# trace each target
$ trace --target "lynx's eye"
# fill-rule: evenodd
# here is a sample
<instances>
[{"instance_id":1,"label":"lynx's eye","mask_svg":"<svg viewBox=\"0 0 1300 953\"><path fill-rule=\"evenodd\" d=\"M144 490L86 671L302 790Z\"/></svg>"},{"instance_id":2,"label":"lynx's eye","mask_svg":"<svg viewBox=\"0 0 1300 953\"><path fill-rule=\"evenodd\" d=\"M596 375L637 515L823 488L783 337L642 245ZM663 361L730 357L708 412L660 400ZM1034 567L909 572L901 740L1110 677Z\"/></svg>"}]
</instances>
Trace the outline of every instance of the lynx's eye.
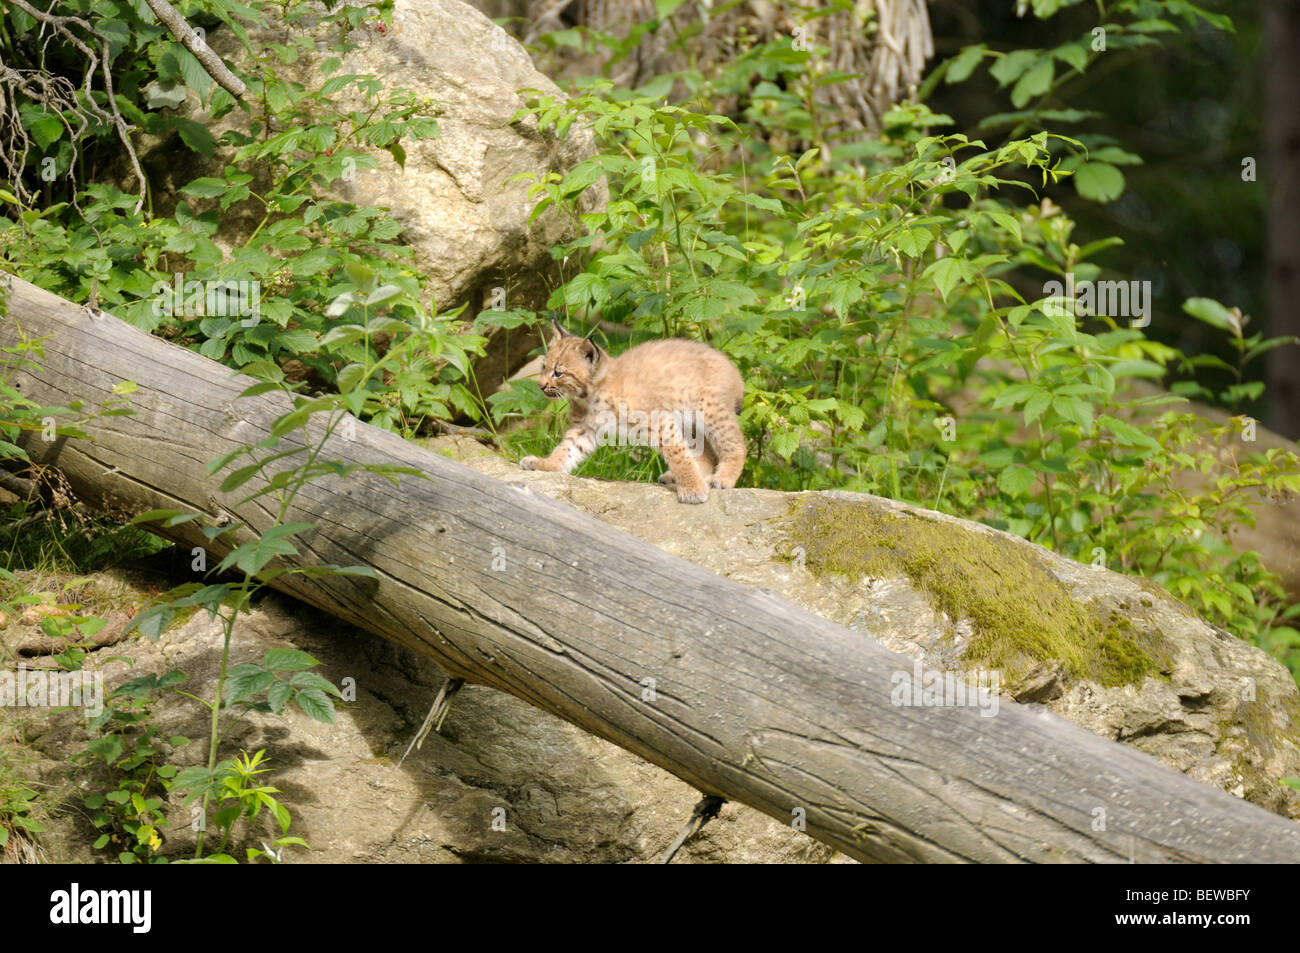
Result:
<instances>
[{"instance_id":1,"label":"lynx's eye","mask_svg":"<svg viewBox=\"0 0 1300 953\"><path fill-rule=\"evenodd\" d=\"M552 372L552 377L557 378L562 376L561 370L557 368Z\"/></svg>"}]
</instances>

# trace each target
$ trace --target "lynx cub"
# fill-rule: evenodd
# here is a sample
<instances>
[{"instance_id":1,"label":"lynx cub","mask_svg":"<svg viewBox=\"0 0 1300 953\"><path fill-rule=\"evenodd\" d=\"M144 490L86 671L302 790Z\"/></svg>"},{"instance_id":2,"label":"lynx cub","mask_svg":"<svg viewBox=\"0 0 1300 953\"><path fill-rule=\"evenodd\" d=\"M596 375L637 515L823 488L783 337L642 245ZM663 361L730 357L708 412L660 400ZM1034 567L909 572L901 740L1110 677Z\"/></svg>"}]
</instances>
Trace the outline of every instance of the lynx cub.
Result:
<instances>
[{"instance_id":1,"label":"lynx cub","mask_svg":"<svg viewBox=\"0 0 1300 953\"><path fill-rule=\"evenodd\" d=\"M554 321L555 333L549 345L540 379L541 390L551 399L567 397L570 404L570 428L552 453L544 458L528 456L519 461L522 469L571 472L603 442L657 446L671 470L660 481L676 485L678 500L687 503L703 503L711 488L733 488L745 464L746 444L736 416L741 410L744 386L740 373L725 355L702 343L677 339L657 340L641 344L614 358L592 341L571 334Z\"/></svg>"}]
</instances>

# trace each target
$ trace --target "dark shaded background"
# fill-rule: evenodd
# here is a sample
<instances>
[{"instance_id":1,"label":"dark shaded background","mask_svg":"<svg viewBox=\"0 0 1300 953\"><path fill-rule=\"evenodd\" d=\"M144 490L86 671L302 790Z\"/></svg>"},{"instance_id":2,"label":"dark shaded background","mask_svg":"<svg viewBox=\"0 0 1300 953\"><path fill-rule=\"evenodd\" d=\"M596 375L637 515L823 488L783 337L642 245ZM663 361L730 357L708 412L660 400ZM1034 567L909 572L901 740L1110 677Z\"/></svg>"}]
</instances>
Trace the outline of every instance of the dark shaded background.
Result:
<instances>
[{"instance_id":1,"label":"dark shaded background","mask_svg":"<svg viewBox=\"0 0 1300 953\"><path fill-rule=\"evenodd\" d=\"M1265 57L1264 4L1236 1L1204 4L1234 19L1235 34L1201 25L1186 35L1160 35L1161 45L1105 54L1085 75L1068 82L1054 106L1097 110L1105 116L1073 125L1052 124L1055 131L1105 133L1145 160L1143 165L1122 167L1128 189L1107 206L1081 200L1067 180L1046 187L1046 193L1080 223L1073 238L1080 244L1113 234L1126 241L1094 258L1110 279L1151 280L1155 300L1150 335L1191 355L1209 351L1235 365L1236 357L1225 334L1183 313L1182 302L1189 297L1211 297L1252 317L1246 335L1267 328L1268 336L1293 333L1294 295L1270 290L1268 209L1284 223L1298 215L1294 185L1294 148L1284 170L1270 165L1266 140L1265 72L1276 69L1275 86L1284 89L1295 86L1294 58L1300 57L1300 45L1270 61ZM938 62L974 42L999 50L1051 47L1085 33L1097 21L1095 8L1083 4L1046 21L1015 16L1013 3L936 0L930 5ZM962 84L939 86L931 97L931 106L956 118L961 130L975 137L980 117L1011 109L1008 89L1000 90L984 69ZM1240 408L1292 437L1300 436L1300 408L1284 407L1300 366L1300 351L1291 346L1275 352L1275 375L1262 400ZM1296 248L1276 247L1272 279L1294 280ZM1228 373L1204 369L1197 376L1216 391L1232 381ZM1246 367L1246 379L1263 380L1267 358L1260 357ZM1296 20L1295 0L1271 0L1285 19ZM1257 181L1242 181L1242 159L1255 158ZM1292 124L1295 118L1279 114L1267 119ZM1288 40L1275 36L1274 49L1287 48ZM1270 310L1270 297L1285 296Z\"/></svg>"}]
</instances>

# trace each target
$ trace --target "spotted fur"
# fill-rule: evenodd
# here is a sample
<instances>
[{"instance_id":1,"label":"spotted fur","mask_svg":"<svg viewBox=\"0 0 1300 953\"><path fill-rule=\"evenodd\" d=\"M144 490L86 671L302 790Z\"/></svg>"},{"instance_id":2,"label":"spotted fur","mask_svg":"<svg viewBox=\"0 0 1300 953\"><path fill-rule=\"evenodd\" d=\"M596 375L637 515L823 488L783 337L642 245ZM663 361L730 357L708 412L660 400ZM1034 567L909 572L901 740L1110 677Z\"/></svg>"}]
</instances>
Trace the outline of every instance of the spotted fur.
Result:
<instances>
[{"instance_id":1,"label":"spotted fur","mask_svg":"<svg viewBox=\"0 0 1300 953\"><path fill-rule=\"evenodd\" d=\"M657 446L669 467L661 482L674 485L680 502L703 503L712 488L733 488L745 465L746 445L737 418L742 406L744 384L739 372L724 354L702 343L677 339L643 342L615 359L591 340L573 335L555 323L555 334L548 347L540 379L541 390L551 399L568 398L570 409L570 428L551 454L543 458L528 456L519 461L522 469L571 472L603 442L623 442Z\"/></svg>"}]
</instances>

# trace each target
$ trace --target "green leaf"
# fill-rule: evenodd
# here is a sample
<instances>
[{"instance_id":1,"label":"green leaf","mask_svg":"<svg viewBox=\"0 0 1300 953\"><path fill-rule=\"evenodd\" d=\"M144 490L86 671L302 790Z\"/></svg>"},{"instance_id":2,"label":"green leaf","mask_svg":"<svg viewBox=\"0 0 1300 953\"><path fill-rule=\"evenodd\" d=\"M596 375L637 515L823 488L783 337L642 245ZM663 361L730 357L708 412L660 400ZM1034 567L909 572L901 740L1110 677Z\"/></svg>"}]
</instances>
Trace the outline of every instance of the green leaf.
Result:
<instances>
[{"instance_id":1,"label":"green leaf","mask_svg":"<svg viewBox=\"0 0 1300 953\"><path fill-rule=\"evenodd\" d=\"M942 299L946 302L949 294L958 281L965 277L965 264L963 260L950 255L933 263L925 271L923 275L931 278Z\"/></svg>"},{"instance_id":2,"label":"green leaf","mask_svg":"<svg viewBox=\"0 0 1300 953\"><path fill-rule=\"evenodd\" d=\"M968 78L984 57L986 52L986 47L982 44L967 47L951 61L944 80L949 84L961 82Z\"/></svg>"},{"instance_id":3,"label":"green leaf","mask_svg":"<svg viewBox=\"0 0 1300 953\"><path fill-rule=\"evenodd\" d=\"M278 556L288 556L297 554L297 549L293 544L281 538L274 537L269 530L262 538L242 545L231 551L217 566L218 574L234 566L247 575L256 575Z\"/></svg>"},{"instance_id":4,"label":"green leaf","mask_svg":"<svg viewBox=\"0 0 1300 953\"><path fill-rule=\"evenodd\" d=\"M1248 350L1243 357L1243 363L1249 361L1262 354L1279 346L1300 344L1300 338L1294 337L1279 337L1263 341Z\"/></svg>"},{"instance_id":5,"label":"green leaf","mask_svg":"<svg viewBox=\"0 0 1300 953\"><path fill-rule=\"evenodd\" d=\"M185 194L200 198L216 198L226 192L229 186L224 180L210 177L199 177L183 187L180 191Z\"/></svg>"},{"instance_id":6,"label":"green leaf","mask_svg":"<svg viewBox=\"0 0 1300 953\"><path fill-rule=\"evenodd\" d=\"M255 663L244 663L233 667L227 672L226 693L226 704L231 705L248 699L271 686L276 680L274 675Z\"/></svg>"},{"instance_id":7,"label":"green leaf","mask_svg":"<svg viewBox=\"0 0 1300 953\"><path fill-rule=\"evenodd\" d=\"M1035 50L1016 50L998 58L990 69L990 74L998 81L999 85L1004 87L1021 76L1039 57L1039 52Z\"/></svg>"},{"instance_id":8,"label":"green leaf","mask_svg":"<svg viewBox=\"0 0 1300 953\"><path fill-rule=\"evenodd\" d=\"M378 287L368 294L364 300L364 304L369 305L374 305L379 304L401 295L405 292L401 287L393 284L386 284Z\"/></svg>"},{"instance_id":9,"label":"green leaf","mask_svg":"<svg viewBox=\"0 0 1300 953\"><path fill-rule=\"evenodd\" d=\"M1119 443L1124 445L1144 448L1158 452L1161 448L1157 441L1136 427L1126 422L1107 415L1103 414L1097 418L1098 422L1108 429Z\"/></svg>"},{"instance_id":10,"label":"green leaf","mask_svg":"<svg viewBox=\"0 0 1300 953\"><path fill-rule=\"evenodd\" d=\"M186 100L186 85L182 82L154 80L142 87L145 98L145 103L152 111L166 108L174 109L180 106Z\"/></svg>"},{"instance_id":11,"label":"green leaf","mask_svg":"<svg viewBox=\"0 0 1300 953\"><path fill-rule=\"evenodd\" d=\"M1087 162L1078 168L1072 178L1078 194L1087 199L1098 202L1107 203L1115 200L1124 192L1125 180L1122 172L1114 166L1103 162Z\"/></svg>"},{"instance_id":12,"label":"green leaf","mask_svg":"<svg viewBox=\"0 0 1300 953\"><path fill-rule=\"evenodd\" d=\"M762 196L751 193L738 193L731 197L745 204L759 209L781 214L784 210L784 206L779 199L770 197Z\"/></svg>"},{"instance_id":13,"label":"green leaf","mask_svg":"<svg viewBox=\"0 0 1300 953\"><path fill-rule=\"evenodd\" d=\"M1087 49L1082 43L1073 43L1060 46L1053 50L1054 56L1080 72L1084 72L1087 64Z\"/></svg>"},{"instance_id":14,"label":"green leaf","mask_svg":"<svg viewBox=\"0 0 1300 953\"><path fill-rule=\"evenodd\" d=\"M23 115L23 124L40 150L45 152L49 146L60 139L64 131L64 125L57 115L46 113L37 114L28 113Z\"/></svg>"},{"instance_id":15,"label":"green leaf","mask_svg":"<svg viewBox=\"0 0 1300 953\"><path fill-rule=\"evenodd\" d=\"M254 397L272 391L278 391L282 389L281 385L274 381L261 381L258 383L250 386L240 393L239 397Z\"/></svg>"},{"instance_id":16,"label":"green leaf","mask_svg":"<svg viewBox=\"0 0 1300 953\"><path fill-rule=\"evenodd\" d=\"M1162 379L1165 375L1167 370L1157 363L1143 359L1126 359L1115 362L1107 367L1112 376L1116 378L1135 377L1154 379Z\"/></svg>"},{"instance_id":17,"label":"green leaf","mask_svg":"<svg viewBox=\"0 0 1300 953\"><path fill-rule=\"evenodd\" d=\"M299 328L281 332L273 338L275 348L288 351L296 356L316 351L319 346L316 337L311 331Z\"/></svg>"},{"instance_id":18,"label":"green leaf","mask_svg":"<svg viewBox=\"0 0 1300 953\"><path fill-rule=\"evenodd\" d=\"M353 391L364 381L366 374L366 367L360 363L351 363L339 371L336 377L336 385L341 393L345 394Z\"/></svg>"},{"instance_id":19,"label":"green leaf","mask_svg":"<svg viewBox=\"0 0 1300 953\"><path fill-rule=\"evenodd\" d=\"M934 232L927 228L919 228L915 229L906 229L898 233L894 239L895 244L902 253L912 258L920 257L926 250L934 238Z\"/></svg>"},{"instance_id":20,"label":"green leaf","mask_svg":"<svg viewBox=\"0 0 1300 953\"><path fill-rule=\"evenodd\" d=\"M1012 91L1011 98L1013 105L1017 108L1022 108L1034 97L1046 92L1051 86L1054 75L1055 63L1050 57L1044 57L1034 67L1022 75Z\"/></svg>"},{"instance_id":21,"label":"green leaf","mask_svg":"<svg viewBox=\"0 0 1300 953\"><path fill-rule=\"evenodd\" d=\"M287 671L300 672L314 667L320 664L318 660L306 653L295 649L271 649L265 653L263 663L266 668L275 671Z\"/></svg>"},{"instance_id":22,"label":"green leaf","mask_svg":"<svg viewBox=\"0 0 1300 953\"><path fill-rule=\"evenodd\" d=\"M169 791L187 792L186 802L202 794L205 788L209 786L214 779L213 773L205 766L191 766L180 771L172 780L168 786Z\"/></svg>"},{"instance_id":23,"label":"green leaf","mask_svg":"<svg viewBox=\"0 0 1300 953\"><path fill-rule=\"evenodd\" d=\"M1052 402L1052 407L1062 418L1076 424L1085 431L1092 431L1092 404L1075 396L1056 396Z\"/></svg>"},{"instance_id":24,"label":"green leaf","mask_svg":"<svg viewBox=\"0 0 1300 953\"><path fill-rule=\"evenodd\" d=\"M92 740L86 748L93 754L103 759L106 763L111 764L117 761L123 753L123 742L120 735L113 734ZM113 794L109 794L107 799L114 800ZM116 804L122 801L115 801Z\"/></svg>"},{"instance_id":25,"label":"green leaf","mask_svg":"<svg viewBox=\"0 0 1300 953\"><path fill-rule=\"evenodd\" d=\"M1140 156L1126 151L1116 146L1106 146L1090 152L1089 157L1090 161L1098 161L1105 162L1115 165L1140 165L1143 161Z\"/></svg>"},{"instance_id":26,"label":"green leaf","mask_svg":"<svg viewBox=\"0 0 1300 953\"><path fill-rule=\"evenodd\" d=\"M604 174L604 170L594 162L589 160L574 167L565 177L560 186L560 191L567 196L573 196L579 194L600 179Z\"/></svg>"},{"instance_id":27,"label":"green leaf","mask_svg":"<svg viewBox=\"0 0 1300 953\"><path fill-rule=\"evenodd\" d=\"M1232 329L1228 309L1214 299L1201 297L1194 297L1186 300L1183 304L1183 310L1190 315L1218 329L1228 331Z\"/></svg>"},{"instance_id":28,"label":"green leaf","mask_svg":"<svg viewBox=\"0 0 1300 953\"><path fill-rule=\"evenodd\" d=\"M376 272L366 264L356 261L349 261L344 264L344 270L350 282L359 289L368 293L375 283L376 279Z\"/></svg>"},{"instance_id":29,"label":"green leaf","mask_svg":"<svg viewBox=\"0 0 1300 953\"><path fill-rule=\"evenodd\" d=\"M214 81L190 51L178 42L173 42L168 46L167 53L175 58L181 76L188 86L204 97L212 87Z\"/></svg>"},{"instance_id":30,"label":"green leaf","mask_svg":"<svg viewBox=\"0 0 1300 953\"><path fill-rule=\"evenodd\" d=\"M341 699L342 695L338 688L327 679L313 672L297 671L290 678L289 683L292 687L302 689L314 688L332 695Z\"/></svg>"},{"instance_id":31,"label":"green leaf","mask_svg":"<svg viewBox=\"0 0 1300 953\"><path fill-rule=\"evenodd\" d=\"M293 700L307 715L315 720L330 724L334 724L334 705L328 696L318 689L307 689L296 693Z\"/></svg>"},{"instance_id":32,"label":"green leaf","mask_svg":"<svg viewBox=\"0 0 1300 953\"><path fill-rule=\"evenodd\" d=\"M289 699L293 691L293 687L289 682L277 681L268 689L267 701L272 711L277 715L282 713L284 706ZM298 673L302 674L312 674L310 673Z\"/></svg>"},{"instance_id":33,"label":"green leaf","mask_svg":"<svg viewBox=\"0 0 1300 953\"><path fill-rule=\"evenodd\" d=\"M177 117L174 121L178 135L188 148L207 157L213 156L216 148L216 140L208 128L195 121L184 118Z\"/></svg>"},{"instance_id":34,"label":"green leaf","mask_svg":"<svg viewBox=\"0 0 1300 953\"><path fill-rule=\"evenodd\" d=\"M267 794L259 794L259 800L267 806L268 806L281 828L282 834L286 834L291 822L289 811L281 804L272 797Z\"/></svg>"},{"instance_id":35,"label":"green leaf","mask_svg":"<svg viewBox=\"0 0 1300 953\"><path fill-rule=\"evenodd\" d=\"M245 484L261 470L262 464L258 463L242 467L229 474L222 482L220 486L221 492L229 492Z\"/></svg>"},{"instance_id":36,"label":"green leaf","mask_svg":"<svg viewBox=\"0 0 1300 953\"><path fill-rule=\"evenodd\" d=\"M1021 465L1016 465L1005 469L999 474L998 485L1001 492L1013 497L1020 496L1029 491L1037 479L1037 475L1033 470Z\"/></svg>"},{"instance_id":37,"label":"green leaf","mask_svg":"<svg viewBox=\"0 0 1300 953\"><path fill-rule=\"evenodd\" d=\"M797 433L787 430L774 435L771 445L773 451L785 460L789 460L799 446L799 437Z\"/></svg>"}]
</instances>

